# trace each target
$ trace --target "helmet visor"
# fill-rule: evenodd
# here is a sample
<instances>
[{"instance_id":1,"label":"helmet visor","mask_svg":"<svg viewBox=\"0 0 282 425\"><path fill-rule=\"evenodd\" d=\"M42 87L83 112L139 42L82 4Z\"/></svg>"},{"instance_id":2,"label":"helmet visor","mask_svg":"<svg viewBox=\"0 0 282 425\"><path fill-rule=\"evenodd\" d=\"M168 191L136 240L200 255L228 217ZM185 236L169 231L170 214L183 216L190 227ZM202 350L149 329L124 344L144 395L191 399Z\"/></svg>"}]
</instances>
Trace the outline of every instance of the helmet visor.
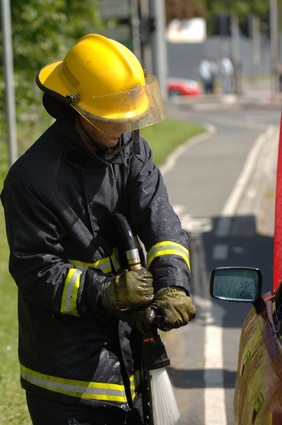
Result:
<instances>
[{"instance_id":1,"label":"helmet visor","mask_svg":"<svg viewBox=\"0 0 282 425\"><path fill-rule=\"evenodd\" d=\"M107 95L87 97L88 96L81 97L76 93L69 94L66 99L76 111L91 123L98 126L102 132L113 134L136 130L156 123L167 117L162 97L156 76L147 75L145 81L145 86L138 85L127 91Z\"/></svg>"}]
</instances>

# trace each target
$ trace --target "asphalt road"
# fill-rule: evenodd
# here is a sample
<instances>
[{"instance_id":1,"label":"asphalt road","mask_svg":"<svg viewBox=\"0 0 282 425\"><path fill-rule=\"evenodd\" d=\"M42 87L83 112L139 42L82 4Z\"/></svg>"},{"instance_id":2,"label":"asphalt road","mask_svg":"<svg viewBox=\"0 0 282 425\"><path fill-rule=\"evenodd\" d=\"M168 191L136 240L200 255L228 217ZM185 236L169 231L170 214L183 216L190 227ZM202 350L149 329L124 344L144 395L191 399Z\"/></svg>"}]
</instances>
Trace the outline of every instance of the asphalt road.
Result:
<instances>
[{"instance_id":1,"label":"asphalt road","mask_svg":"<svg viewBox=\"0 0 282 425\"><path fill-rule=\"evenodd\" d=\"M188 143L173 155L168 163L162 168L170 199L182 222L183 226L191 236L190 248L192 276L192 293L197 309L196 319L187 326L164 335L163 339L171 362L168 372L172 383L183 425L233 425L233 398L235 386L240 330L251 305L221 302L211 299L209 293L209 276L212 268L227 265L240 265L260 267L264 274L263 292L268 292L272 288L274 216L276 168L280 119L280 109L276 106L239 105L209 104L206 108L204 102L201 107L193 108L180 104L172 104L167 108L170 117L203 123L207 126L207 134Z\"/></svg>"}]
</instances>

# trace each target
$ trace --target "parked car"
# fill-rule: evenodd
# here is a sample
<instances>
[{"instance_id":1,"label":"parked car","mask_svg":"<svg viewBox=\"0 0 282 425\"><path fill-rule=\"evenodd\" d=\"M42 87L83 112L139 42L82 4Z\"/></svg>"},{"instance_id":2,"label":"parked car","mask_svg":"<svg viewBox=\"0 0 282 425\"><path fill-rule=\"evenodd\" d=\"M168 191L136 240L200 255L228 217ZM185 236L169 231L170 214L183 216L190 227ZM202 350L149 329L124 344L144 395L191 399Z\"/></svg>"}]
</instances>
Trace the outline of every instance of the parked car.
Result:
<instances>
[{"instance_id":1,"label":"parked car","mask_svg":"<svg viewBox=\"0 0 282 425\"><path fill-rule=\"evenodd\" d=\"M199 85L197 81L187 79L169 78L167 81L167 86L168 94L171 96L196 96L201 94L202 92L201 86Z\"/></svg>"},{"instance_id":2,"label":"parked car","mask_svg":"<svg viewBox=\"0 0 282 425\"><path fill-rule=\"evenodd\" d=\"M227 301L248 302L253 304L246 318L242 328L239 349L237 374L234 401L234 425L282 425L282 283L278 286L278 291L261 295L262 281L262 272L257 268L235 267L220 267L212 270L210 278L210 293L212 297Z\"/></svg>"}]
</instances>

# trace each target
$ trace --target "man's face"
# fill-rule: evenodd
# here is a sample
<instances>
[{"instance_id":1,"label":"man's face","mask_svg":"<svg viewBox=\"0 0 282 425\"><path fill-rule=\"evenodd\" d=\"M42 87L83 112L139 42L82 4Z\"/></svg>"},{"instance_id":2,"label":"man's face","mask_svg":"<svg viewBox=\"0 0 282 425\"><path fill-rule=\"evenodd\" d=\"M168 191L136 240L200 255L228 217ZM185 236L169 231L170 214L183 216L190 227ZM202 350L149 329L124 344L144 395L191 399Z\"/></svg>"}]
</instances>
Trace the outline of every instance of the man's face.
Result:
<instances>
[{"instance_id":1,"label":"man's face","mask_svg":"<svg viewBox=\"0 0 282 425\"><path fill-rule=\"evenodd\" d=\"M85 142L87 146L90 151L95 152L97 151L97 145L104 149L113 148L117 144L120 137L122 133L110 134L101 132L98 128L98 122L96 127L90 123L85 119L83 117L79 117L80 122L76 123L76 128ZM96 142L94 144L91 139ZM88 134L91 137L87 137Z\"/></svg>"}]
</instances>

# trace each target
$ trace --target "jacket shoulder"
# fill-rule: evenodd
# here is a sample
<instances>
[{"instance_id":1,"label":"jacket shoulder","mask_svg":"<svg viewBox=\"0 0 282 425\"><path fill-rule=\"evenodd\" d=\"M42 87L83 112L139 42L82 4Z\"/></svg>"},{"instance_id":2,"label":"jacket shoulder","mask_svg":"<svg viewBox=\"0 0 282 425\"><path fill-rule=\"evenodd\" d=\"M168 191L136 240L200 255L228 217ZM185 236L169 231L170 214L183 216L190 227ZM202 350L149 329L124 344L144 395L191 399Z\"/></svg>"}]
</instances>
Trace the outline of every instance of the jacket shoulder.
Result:
<instances>
[{"instance_id":1,"label":"jacket shoulder","mask_svg":"<svg viewBox=\"0 0 282 425\"><path fill-rule=\"evenodd\" d=\"M46 131L11 167L7 175L6 180L7 181L18 177L24 179L39 180L48 174L49 175L53 172L58 160L61 156L62 148L62 143L59 138L54 125L47 129Z\"/></svg>"}]
</instances>

